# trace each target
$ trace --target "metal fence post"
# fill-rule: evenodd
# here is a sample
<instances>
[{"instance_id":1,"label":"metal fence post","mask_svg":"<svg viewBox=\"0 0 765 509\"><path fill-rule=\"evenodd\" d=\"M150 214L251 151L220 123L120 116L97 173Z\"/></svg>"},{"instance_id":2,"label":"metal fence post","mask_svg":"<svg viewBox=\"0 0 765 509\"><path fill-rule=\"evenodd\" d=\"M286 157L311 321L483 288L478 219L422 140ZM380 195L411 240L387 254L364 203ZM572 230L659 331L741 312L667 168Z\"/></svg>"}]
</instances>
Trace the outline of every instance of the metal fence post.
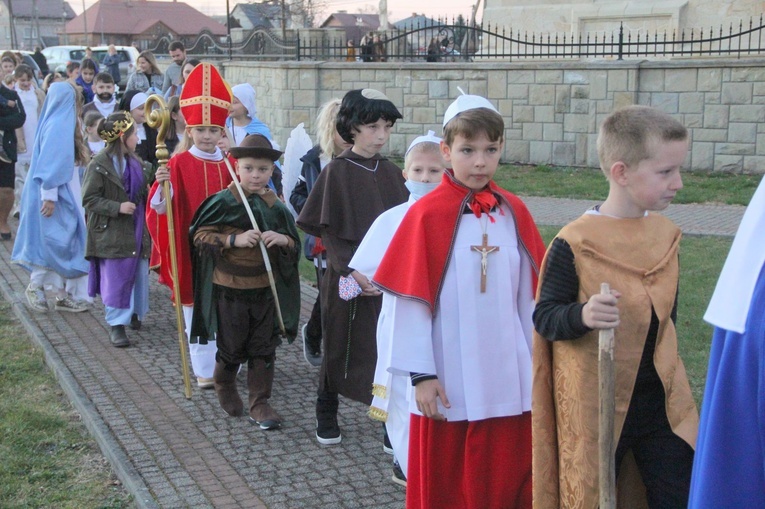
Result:
<instances>
[{"instance_id":1,"label":"metal fence post","mask_svg":"<svg viewBox=\"0 0 765 509\"><path fill-rule=\"evenodd\" d=\"M618 60L622 60L623 58L623 21L622 23L621 21L620 26L618 45Z\"/></svg>"},{"instance_id":2,"label":"metal fence post","mask_svg":"<svg viewBox=\"0 0 765 509\"><path fill-rule=\"evenodd\" d=\"M300 62L301 56L301 46L299 33L296 33L296 46L295 44L296 50L296 60Z\"/></svg>"}]
</instances>

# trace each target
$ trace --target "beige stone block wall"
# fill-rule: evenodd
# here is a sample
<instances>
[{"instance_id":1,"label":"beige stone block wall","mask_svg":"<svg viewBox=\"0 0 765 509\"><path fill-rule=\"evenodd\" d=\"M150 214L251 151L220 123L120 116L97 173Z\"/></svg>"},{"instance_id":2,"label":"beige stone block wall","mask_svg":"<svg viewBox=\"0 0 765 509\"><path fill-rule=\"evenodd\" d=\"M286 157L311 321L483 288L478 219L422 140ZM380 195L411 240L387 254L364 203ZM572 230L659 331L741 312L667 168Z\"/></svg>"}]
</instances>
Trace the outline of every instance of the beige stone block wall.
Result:
<instances>
[{"instance_id":1,"label":"beige stone block wall","mask_svg":"<svg viewBox=\"0 0 765 509\"><path fill-rule=\"evenodd\" d=\"M443 114L461 89L468 93L487 96L504 117L506 127L503 160L509 162L598 167L595 145L599 123L614 109L633 104L651 105L672 115L689 127L691 146L688 169L765 173L765 68L763 60L705 59L667 62L631 61L561 62L407 63L286 62L257 63L229 62L221 64L226 78L230 83L250 82L257 91L258 116L270 127L277 141L284 146L290 131L301 121L311 134L317 110L322 103L353 88L372 87L381 90L398 106L404 118L396 124L388 148L389 154L402 156L411 140L430 129L440 133Z\"/></svg>"}]
</instances>

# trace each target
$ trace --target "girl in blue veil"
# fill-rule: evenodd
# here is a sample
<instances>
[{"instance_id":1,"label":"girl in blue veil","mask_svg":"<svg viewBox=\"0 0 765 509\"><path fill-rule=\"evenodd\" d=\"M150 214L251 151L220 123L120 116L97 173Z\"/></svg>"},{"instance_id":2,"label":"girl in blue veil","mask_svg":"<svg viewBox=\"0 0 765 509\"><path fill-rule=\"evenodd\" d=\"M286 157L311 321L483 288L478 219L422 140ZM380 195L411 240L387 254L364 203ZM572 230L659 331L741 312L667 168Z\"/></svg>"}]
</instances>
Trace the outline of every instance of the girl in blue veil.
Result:
<instances>
[{"instance_id":1,"label":"girl in blue veil","mask_svg":"<svg viewBox=\"0 0 765 509\"><path fill-rule=\"evenodd\" d=\"M41 111L27 181L22 194L19 226L11 260L31 272L30 283L25 293L30 306L37 311L46 311L48 307L44 287L50 287L56 295L55 309L61 311L78 312L87 311L91 300L87 293L87 278L89 265L84 256L85 252L86 231L81 201L79 167L87 164L87 152L79 125L78 102L79 93L67 81L51 84Z\"/></svg>"}]
</instances>

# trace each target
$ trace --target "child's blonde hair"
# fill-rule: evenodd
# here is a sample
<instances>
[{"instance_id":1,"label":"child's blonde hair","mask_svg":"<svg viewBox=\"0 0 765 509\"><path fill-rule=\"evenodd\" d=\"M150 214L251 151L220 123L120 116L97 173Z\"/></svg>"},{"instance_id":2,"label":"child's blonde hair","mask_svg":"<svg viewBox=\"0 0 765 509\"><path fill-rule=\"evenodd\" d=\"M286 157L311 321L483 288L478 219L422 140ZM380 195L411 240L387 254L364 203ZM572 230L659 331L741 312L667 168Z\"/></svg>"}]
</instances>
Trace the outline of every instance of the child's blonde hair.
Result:
<instances>
[{"instance_id":1,"label":"child's blonde hair","mask_svg":"<svg viewBox=\"0 0 765 509\"><path fill-rule=\"evenodd\" d=\"M315 133L317 137L317 141L322 154L331 158L334 154L335 147L336 119L341 102L340 98L333 98L321 106L318 112L316 122Z\"/></svg>"},{"instance_id":2,"label":"child's blonde hair","mask_svg":"<svg viewBox=\"0 0 765 509\"><path fill-rule=\"evenodd\" d=\"M404 173L408 172L412 163L414 156L421 154L426 154L431 153L441 155L440 146L439 144L432 142L421 142L414 146L406 153L404 163ZM444 168L446 165L444 162Z\"/></svg>"},{"instance_id":3,"label":"child's blonde hair","mask_svg":"<svg viewBox=\"0 0 765 509\"><path fill-rule=\"evenodd\" d=\"M601 169L608 176L611 168L614 163L621 161L628 167L632 167L652 156L652 148L649 144L653 141L667 142L688 140L688 132L685 126L668 114L652 107L632 105L618 110L606 117L601 125L597 140L597 150Z\"/></svg>"}]
</instances>

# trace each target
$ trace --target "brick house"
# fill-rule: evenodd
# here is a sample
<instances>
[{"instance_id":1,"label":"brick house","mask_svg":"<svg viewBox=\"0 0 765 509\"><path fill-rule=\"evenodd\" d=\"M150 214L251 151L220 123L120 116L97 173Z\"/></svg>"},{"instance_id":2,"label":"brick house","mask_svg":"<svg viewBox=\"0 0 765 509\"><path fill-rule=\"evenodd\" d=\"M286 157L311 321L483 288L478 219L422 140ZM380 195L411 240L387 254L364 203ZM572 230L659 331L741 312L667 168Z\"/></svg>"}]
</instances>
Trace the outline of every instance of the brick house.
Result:
<instances>
[{"instance_id":1,"label":"brick house","mask_svg":"<svg viewBox=\"0 0 765 509\"><path fill-rule=\"evenodd\" d=\"M183 2L174 2L143 0L99 0L81 14L67 23L66 30L69 44L96 45L108 44L133 45L140 49L153 48L161 37L165 36L173 40L181 40L189 47L203 31L215 37L224 37L227 31L225 26Z\"/></svg>"},{"instance_id":2,"label":"brick house","mask_svg":"<svg viewBox=\"0 0 765 509\"><path fill-rule=\"evenodd\" d=\"M38 45L43 47L53 45L64 44L59 38L59 34L63 33L66 22L74 18L75 14L71 7L65 0L5 0L0 2L0 48L9 49L15 45L15 49L32 50ZM13 15L12 23L8 23L10 16L8 1L12 7ZM11 24L15 33L11 34Z\"/></svg>"}]
</instances>

